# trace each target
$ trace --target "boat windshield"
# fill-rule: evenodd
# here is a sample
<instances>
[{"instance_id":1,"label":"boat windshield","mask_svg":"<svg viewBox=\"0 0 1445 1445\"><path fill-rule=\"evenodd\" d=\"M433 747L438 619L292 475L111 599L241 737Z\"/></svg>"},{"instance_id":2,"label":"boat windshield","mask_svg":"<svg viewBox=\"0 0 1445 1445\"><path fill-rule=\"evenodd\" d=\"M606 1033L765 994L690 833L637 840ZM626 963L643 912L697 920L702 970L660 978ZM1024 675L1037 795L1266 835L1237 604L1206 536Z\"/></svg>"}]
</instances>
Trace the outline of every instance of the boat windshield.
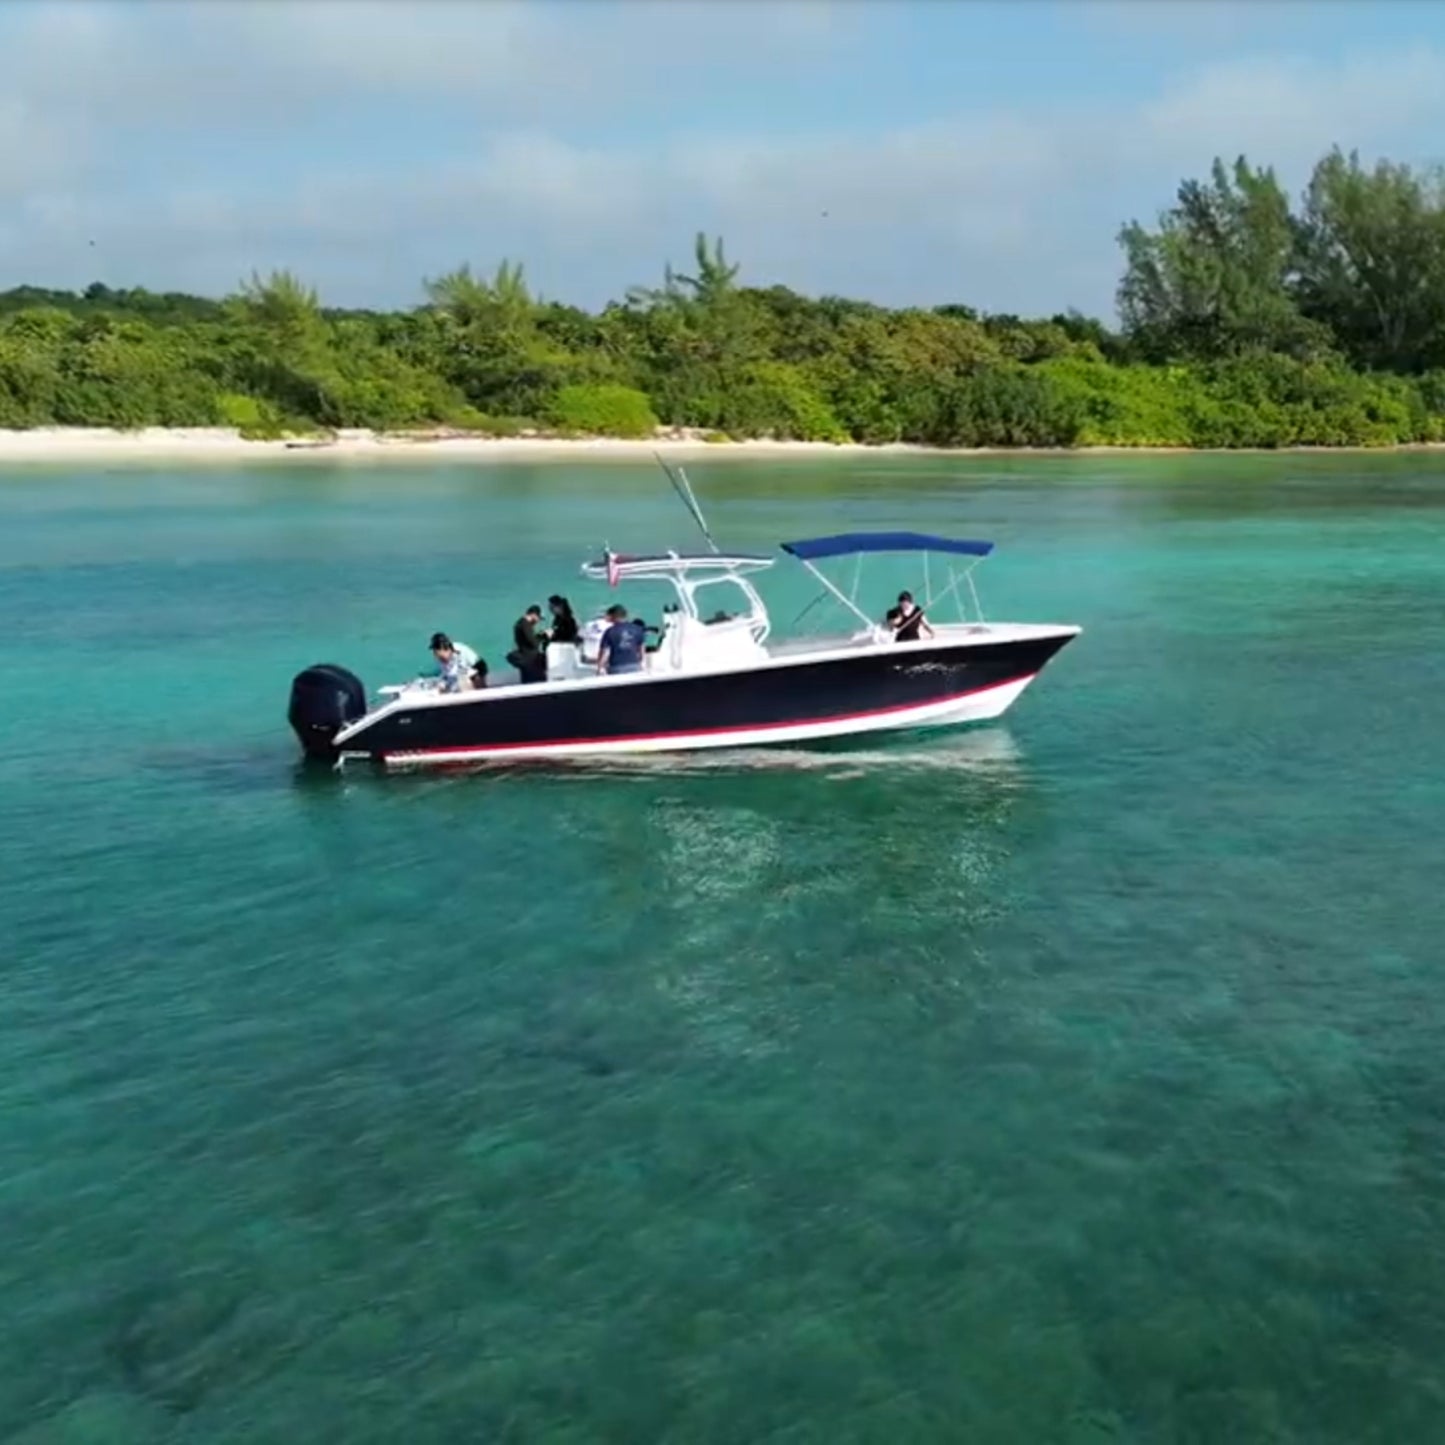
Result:
<instances>
[{"instance_id":1,"label":"boat windshield","mask_svg":"<svg viewBox=\"0 0 1445 1445\"><path fill-rule=\"evenodd\" d=\"M708 626L745 619L757 642L763 642L771 630L766 606L747 576L773 567L775 559L769 557L712 554L696 556L668 553L642 556L611 554L582 566L582 576L614 585L643 581L661 582L673 586L682 615ZM741 596L741 606L719 605L718 587Z\"/></svg>"}]
</instances>

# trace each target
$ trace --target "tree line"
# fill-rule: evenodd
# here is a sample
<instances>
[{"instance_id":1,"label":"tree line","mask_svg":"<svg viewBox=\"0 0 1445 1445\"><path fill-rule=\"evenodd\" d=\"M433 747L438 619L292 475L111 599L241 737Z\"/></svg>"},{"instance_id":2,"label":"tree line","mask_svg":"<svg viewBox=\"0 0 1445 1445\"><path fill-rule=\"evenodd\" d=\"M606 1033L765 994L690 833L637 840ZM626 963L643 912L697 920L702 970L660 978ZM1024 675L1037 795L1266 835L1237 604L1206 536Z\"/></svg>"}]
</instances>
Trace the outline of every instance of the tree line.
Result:
<instances>
[{"instance_id":1,"label":"tree line","mask_svg":"<svg viewBox=\"0 0 1445 1445\"><path fill-rule=\"evenodd\" d=\"M1039 320L981 313L961 304L901 309L742 284L720 241L698 236L692 265L593 313L534 295L520 265L504 262L489 276L466 266L425 284L423 304L404 312L336 310L289 272L254 278L225 300L93 285L81 294L22 287L0 294L0 426L233 426L258 437L348 428L402 431L445 427L505 436L532 429L570 435L649 436L658 426L696 428L709 435L959 446L1187 446L1384 445L1445 440L1445 186L1438 175L1383 161L1370 168L1336 150L1321 160L1295 206L1272 170L1216 161L1209 179L1186 181L1152 228L1133 221L1123 228L1118 328L1073 312Z\"/></svg>"}]
</instances>

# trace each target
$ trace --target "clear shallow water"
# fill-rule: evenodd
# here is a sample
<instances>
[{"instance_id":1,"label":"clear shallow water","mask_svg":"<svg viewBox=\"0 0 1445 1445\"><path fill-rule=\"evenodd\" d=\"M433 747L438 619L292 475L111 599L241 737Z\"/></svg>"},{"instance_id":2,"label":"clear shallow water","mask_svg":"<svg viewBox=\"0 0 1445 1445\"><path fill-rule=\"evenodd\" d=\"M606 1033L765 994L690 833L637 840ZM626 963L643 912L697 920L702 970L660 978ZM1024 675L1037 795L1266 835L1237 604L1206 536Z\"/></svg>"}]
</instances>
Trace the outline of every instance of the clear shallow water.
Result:
<instances>
[{"instance_id":1,"label":"clear shallow water","mask_svg":"<svg viewBox=\"0 0 1445 1445\"><path fill-rule=\"evenodd\" d=\"M1001 727L947 737L579 774L302 781L283 716L289 676L312 660L343 660L375 685L416 668L437 626L500 658L511 617L555 587L594 602L574 567L599 545L691 544L685 516L646 467L13 473L0 493L0 1209L0 1440L20 1442L528 1441L1435 1442L1445 1437L1445 907L1442 903L1445 465L1430 457L698 465L692 474L727 545L887 524L995 537L980 583L990 613L1086 626ZM811 593L779 569L764 587L784 623ZM906 579L885 565L873 572L880 600Z\"/></svg>"}]
</instances>

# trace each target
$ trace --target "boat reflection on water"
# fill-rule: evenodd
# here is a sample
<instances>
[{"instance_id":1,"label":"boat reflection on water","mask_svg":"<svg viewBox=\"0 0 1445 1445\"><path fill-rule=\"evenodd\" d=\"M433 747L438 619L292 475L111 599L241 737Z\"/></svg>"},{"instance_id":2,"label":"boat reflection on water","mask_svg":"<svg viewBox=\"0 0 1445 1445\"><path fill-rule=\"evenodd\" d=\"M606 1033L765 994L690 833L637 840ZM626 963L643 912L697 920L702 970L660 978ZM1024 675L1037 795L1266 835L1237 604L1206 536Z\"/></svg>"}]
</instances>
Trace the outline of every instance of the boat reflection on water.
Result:
<instances>
[{"instance_id":1,"label":"boat reflection on water","mask_svg":"<svg viewBox=\"0 0 1445 1445\"><path fill-rule=\"evenodd\" d=\"M918 740L912 747L905 739L866 748L857 746L857 740L813 744L809 749L795 748L753 749L707 754L661 755L653 759L619 763L616 771L653 771L667 774L710 773L722 771L825 773L837 779L913 771L960 773L994 772L1001 777L1017 765L1023 754L1008 731L1001 728ZM651 762L652 768L636 766L640 762Z\"/></svg>"},{"instance_id":2,"label":"boat reflection on water","mask_svg":"<svg viewBox=\"0 0 1445 1445\"><path fill-rule=\"evenodd\" d=\"M783 750L673 760L662 766L626 769L630 782L603 790L613 799L631 796L629 838L633 853L648 856L665 884L651 895L648 932L633 963L697 1046L718 1057L757 1063L802 1049L832 1014L856 1020L860 994L875 995L880 1009L919 1008L942 1021L997 985L989 959L988 930L1009 924L1014 896L1005 871L1018 807L1028 799L1028 771L1017 743L1003 728L908 746ZM840 784L820 793L819 780Z\"/></svg>"},{"instance_id":3,"label":"boat reflection on water","mask_svg":"<svg viewBox=\"0 0 1445 1445\"><path fill-rule=\"evenodd\" d=\"M338 874L349 897L359 869L377 886L356 908L408 907L410 880L419 868L469 904L481 929L527 957L575 917L587 921L569 944L579 958L596 957L545 1010L547 1035L633 1068L663 1068L675 1048L750 1067L875 1045L843 1037L869 1021L919 1016L940 1030L984 1005L1007 982L991 941L1014 926L1025 883L1015 872L1020 837L1040 824L1036 766L1009 729L999 726L966 732L818 746L671 754L402 775L356 772L301 791L319 877ZM506 983L506 965L492 961L475 976L479 999L503 987L551 998L546 969L528 983ZM564 879L566 910L552 885L536 885L538 867Z\"/></svg>"}]
</instances>

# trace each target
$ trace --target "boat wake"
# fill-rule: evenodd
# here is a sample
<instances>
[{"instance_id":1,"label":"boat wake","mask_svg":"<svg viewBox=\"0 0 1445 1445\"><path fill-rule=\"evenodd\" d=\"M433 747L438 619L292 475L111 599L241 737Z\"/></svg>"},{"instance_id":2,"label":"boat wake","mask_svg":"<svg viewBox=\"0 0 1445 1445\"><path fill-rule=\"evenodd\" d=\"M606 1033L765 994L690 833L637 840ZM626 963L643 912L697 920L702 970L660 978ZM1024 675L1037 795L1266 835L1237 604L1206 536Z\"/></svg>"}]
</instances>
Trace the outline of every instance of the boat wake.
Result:
<instances>
[{"instance_id":1,"label":"boat wake","mask_svg":"<svg viewBox=\"0 0 1445 1445\"><path fill-rule=\"evenodd\" d=\"M537 773L580 779L629 777L646 778L731 774L786 773L820 773L837 782L881 773L920 772L964 773L1012 771L1023 755L1013 737L1002 728L910 743L903 740L866 749L839 742L831 746L714 749L692 752L625 754L571 759L559 758L502 766L483 763L455 767L448 772L487 775Z\"/></svg>"}]
</instances>

